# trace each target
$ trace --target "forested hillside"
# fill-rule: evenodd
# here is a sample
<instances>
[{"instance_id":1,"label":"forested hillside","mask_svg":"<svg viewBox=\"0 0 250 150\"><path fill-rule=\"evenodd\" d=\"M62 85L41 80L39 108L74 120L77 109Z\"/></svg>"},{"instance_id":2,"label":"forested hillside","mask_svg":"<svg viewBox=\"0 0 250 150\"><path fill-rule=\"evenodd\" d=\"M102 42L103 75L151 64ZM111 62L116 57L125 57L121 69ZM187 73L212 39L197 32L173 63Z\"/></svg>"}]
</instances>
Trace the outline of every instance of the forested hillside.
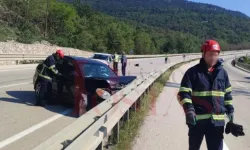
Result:
<instances>
[{"instance_id":1,"label":"forested hillside","mask_svg":"<svg viewBox=\"0 0 250 150\"><path fill-rule=\"evenodd\" d=\"M182 0L175 1L175 3L166 3L166 1L161 0L153 2L149 0L93 0L89 1L73 0L0 0L0 41L15 40L25 43L31 43L36 41L45 40L57 45L101 52L125 51L128 53L132 48L136 54L171 53L198 52L202 40L209 37L218 39L225 50L242 48L249 48L250 33L249 18L243 14L238 12L233 12L214 6L193 3L196 7L202 7L196 10L194 6L185 8ZM211 16L221 16L221 20L212 19ZM199 14L204 10L203 15ZM228 45L228 43L233 43L233 45Z\"/></svg>"},{"instance_id":2,"label":"forested hillside","mask_svg":"<svg viewBox=\"0 0 250 150\"><path fill-rule=\"evenodd\" d=\"M217 6L206 4L192 2L184 0L117 0L81 0L84 2L92 5L94 9L98 10L117 17L135 21L155 27L159 27L163 29L183 32L184 33L189 33L202 39L211 38L219 39L223 44L230 43L232 48L237 48L232 46L233 45L238 45L239 48L249 47L250 37L250 18L244 14L239 12L227 10L223 8Z\"/></svg>"}]
</instances>

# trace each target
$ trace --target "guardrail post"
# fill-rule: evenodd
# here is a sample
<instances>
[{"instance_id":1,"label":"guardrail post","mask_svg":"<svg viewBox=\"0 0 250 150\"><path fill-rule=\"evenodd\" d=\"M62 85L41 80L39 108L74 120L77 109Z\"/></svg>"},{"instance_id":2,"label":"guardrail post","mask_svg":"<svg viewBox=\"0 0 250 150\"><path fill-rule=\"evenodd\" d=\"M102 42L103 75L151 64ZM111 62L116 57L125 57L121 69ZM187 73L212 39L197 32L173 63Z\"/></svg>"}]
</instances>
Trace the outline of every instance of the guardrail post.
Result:
<instances>
[{"instance_id":1,"label":"guardrail post","mask_svg":"<svg viewBox=\"0 0 250 150\"><path fill-rule=\"evenodd\" d=\"M146 90L146 93L144 94L148 94L150 90L150 88L149 86Z\"/></svg>"},{"instance_id":2,"label":"guardrail post","mask_svg":"<svg viewBox=\"0 0 250 150\"><path fill-rule=\"evenodd\" d=\"M143 100L146 95L145 92L143 93L142 94L136 102L136 111L140 109L141 105L141 101Z\"/></svg>"},{"instance_id":3,"label":"guardrail post","mask_svg":"<svg viewBox=\"0 0 250 150\"><path fill-rule=\"evenodd\" d=\"M119 120L115 126L114 125L113 132L113 136L112 134L113 138L113 142L114 144L118 144L119 142L119 132L120 126L120 122Z\"/></svg>"},{"instance_id":4,"label":"guardrail post","mask_svg":"<svg viewBox=\"0 0 250 150\"><path fill-rule=\"evenodd\" d=\"M104 145L103 144L103 140L98 146L96 149L97 150L103 150Z\"/></svg>"},{"instance_id":5,"label":"guardrail post","mask_svg":"<svg viewBox=\"0 0 250 150\"><path fill-rule=\"evenodd\" d=\"M124 122L130 121L129 120L129 108L124 115Z\"/></svg>"},{"instance_id":6,"label":"guardrail post","mask_svg":"<svg viewBox=\"0 0 250 150\"><path fill-rule=\"evenodd\" d=\"M135 101L131 107L131 110L134 112L138 111L137 110L137 100L136 103Z\"/></svg>"}]
</instances>

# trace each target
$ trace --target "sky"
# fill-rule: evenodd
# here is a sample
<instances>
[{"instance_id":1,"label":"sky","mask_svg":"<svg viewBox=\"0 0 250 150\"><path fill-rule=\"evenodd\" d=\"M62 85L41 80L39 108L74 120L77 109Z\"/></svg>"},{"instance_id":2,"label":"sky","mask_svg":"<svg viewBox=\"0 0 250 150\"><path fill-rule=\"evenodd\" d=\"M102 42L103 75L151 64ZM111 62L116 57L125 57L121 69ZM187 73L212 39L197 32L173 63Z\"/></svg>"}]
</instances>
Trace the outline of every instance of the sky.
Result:
<instances>
[{"instance_id":1,"label":"sky","mask_svg":"<svg viewBox=\"0 0 250 150\"><path fill-rule=\"evenodd\" d=\"M239 11L249 16L250 18L250 0L191 0L189 1L197 2L206 3L215 5L228 9L236 11Z\"/></svg>"}]
</instances>

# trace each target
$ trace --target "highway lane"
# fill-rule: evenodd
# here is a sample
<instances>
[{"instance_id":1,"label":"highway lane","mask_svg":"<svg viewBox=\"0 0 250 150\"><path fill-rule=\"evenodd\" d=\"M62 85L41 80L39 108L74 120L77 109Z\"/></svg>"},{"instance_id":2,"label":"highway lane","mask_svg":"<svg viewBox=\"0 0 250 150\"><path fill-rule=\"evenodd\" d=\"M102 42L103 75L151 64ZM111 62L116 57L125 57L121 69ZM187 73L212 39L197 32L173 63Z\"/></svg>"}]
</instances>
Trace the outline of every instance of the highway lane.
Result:
<instances>
[{"instance_id":1,"label":"highway lane","mask_svg":"<svg viewBox=\"0 0 250 150\"><path fill-rule=\"evenodd\" d=\"M21 65L19 66L14 66L7 68L0 69L1 84L0 91L1 94L0 99L0 148L8 150L26 150L31 149L49 137L62 129L74 121L76 118L72 117L71 110L69 110L60 106L56 106L38 107L34 106L34 93L33 86L31 83L34 72L36 65L32 65L26 66ZM148 73L154 70L161 68L164 63L164 58L151 58L149 59L145 59L129 60L128 69L128 74L133 75L138 75L142 73ZM169 59L172 62L178 60L183 58L181 57L174 57ZM134 66L139 62L139 68Z\"/></svg>"},{"instance_id":2,"label":"highway lane","mask_svg":"<svg viewBox=\"0 0 250 150\"><path fill-rule=\"evenodd\" d=\"M232 66L231 63L232 59L227 59L224 66L228 73L232 85L233 93L232 91L233 98L233 102L235 109L235 122L244 126L246 136L237 138L233 136L225 136L225 140L229 148L229 149L236 150L249 150L250 148L250 112L249 114L250 106L250 91L249 93L250 85L250 74L243 71Z\"/></svg>"},{"instance_id":3,"label":"highway lane","mask_svg":"<svg viewBox=\"0 0 250 150\"><path fill-rule=\"evenodd\" d=\"M0 73L0 89L4 87L13 86L20 84L26 84L30 82L32 77L33 77L34 71L35 66L36 68L36 64L32 64L30 65L18 65L12 66L14 65L8 66L1 66Z\"/></svg>"},{"instance_id":4,"label":"highway lane","mask_svg":"<svg viewBox=\"0 0 250 150\"><path fill-rule=\"evenodd\" d=\"M178 92L181 80L186 70L192 66L198 63L198 61L195 63L190 63L185 65L174 71L162 93L159 96L155 106L146 118L141 128L138 136L134 142L133 147L134 150L141 149L149 150L158 149L174 149L179 150L188 149L188 129L185 123L185 116L182 109L176 98L177 91ZM232 85L233 91L232 95L234 99L233 102L235 109L235 122L243 125L245 130L246 136L237 138L232 135L224 135L225 138L224 143L224 150L250 150L250 118L249 108L250 106L250 91L249 93L250 85L249 86L250 81L249 74L237 69L233 67L230 63L234 57L232 56L227 56L223 57L225 61L224 66L228 73ZM206 150L205 137L201 146L201 150Z\"/></svg>"}]
</instances>

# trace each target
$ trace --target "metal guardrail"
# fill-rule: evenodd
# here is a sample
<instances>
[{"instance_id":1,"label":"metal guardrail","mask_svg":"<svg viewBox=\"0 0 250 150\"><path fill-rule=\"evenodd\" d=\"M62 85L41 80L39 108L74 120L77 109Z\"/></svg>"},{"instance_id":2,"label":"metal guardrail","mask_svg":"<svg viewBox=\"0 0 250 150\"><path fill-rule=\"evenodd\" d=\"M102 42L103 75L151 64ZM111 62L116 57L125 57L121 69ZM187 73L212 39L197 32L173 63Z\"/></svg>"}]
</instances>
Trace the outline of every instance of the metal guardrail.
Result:
<instances>
[{"instance_id":1,"label":"metal guardrail","mask_svg":"<svg viewBox=\"0 0 250 150\"><path fill-rule=\"evenodd\" d=\"M29 54L0 54L0 61L16 61L33 60L43 60L49 55L45 55ZM150 58L159 57L163 57L166 55L127 55L127 58L131 59L136 58ZM85 57L87 58L91 56L90 54L85 54L87 55L76 55L81 57ZM74 56L73 54L72 56Z\"/></svg>"},{"instance_id":2,"label":"metal guardrail","mask_svg":"<svg viewBox=\"0 0 250 150\"><path fill-rule=\"evenodd\" d=\"M49 55L41 54L0 54L0 61L16 61L33 60L43 60ZM167 55L161 54L159 55L127 55L128 60L129 59L142 58L153 58L160 57L164 57ZM167 56L169 57L182 56L184 55L182 54L168 54ZM236 52L230 51L225 51L227 52L222 52L222 54L229 55L234 53ZM199 53L185 53L185 55L202 55ZM76 56L85 57L89 57L93 54L88 54L84 55L78 55ZM241 53L237 51L236 53ZM245 50L243 51L247 51L249 50ZM242 50L241 52L243 52ZM72 56L74 56L73 54Z\"/></svg>"},{"instance_id":3,"label":"metal guardrail","mask_svg":"<svg viewBox=\"0 0 250 150\"><path fill-rule=\"evenodd\" d=\"M235 66L238 67L239 67L246 70L246 71L250 72L250 64L247 64L243 62L239 62L239 60L238 62L239 58L235 58L234 60L235 62Z\"/></svg>"},{"instance_id":4,"label":"metal guardrail","mask_svg":"<svg viewBox=\"0 0 250 150\"><path fill-rule=\"evenodd\" d=\"M119 136L119 120L123 117L128 118L130 110L135 110L136 106L140 102L140 98L149 91L149 89L156 80L166 71L172 66L182 61L182 58L176 62L167 64L161 70L152 72L148 74L141 75L126 87L112 96L111 98L103 102L86 113L71 124L42 143L33 149L36 150L59 150L63 149L70 150L93 150L97 148L102 149L104 139L110 134L112 130L115 134L114 136L118 138ZM194 54L189 57L187 57L186 61L196 58L200 56L200 54ZM233 52L229 53L223 55L232 55L241 54L242 52ZM179 54L174 56L180 56Z\"/></svg>"}]
</instances>

